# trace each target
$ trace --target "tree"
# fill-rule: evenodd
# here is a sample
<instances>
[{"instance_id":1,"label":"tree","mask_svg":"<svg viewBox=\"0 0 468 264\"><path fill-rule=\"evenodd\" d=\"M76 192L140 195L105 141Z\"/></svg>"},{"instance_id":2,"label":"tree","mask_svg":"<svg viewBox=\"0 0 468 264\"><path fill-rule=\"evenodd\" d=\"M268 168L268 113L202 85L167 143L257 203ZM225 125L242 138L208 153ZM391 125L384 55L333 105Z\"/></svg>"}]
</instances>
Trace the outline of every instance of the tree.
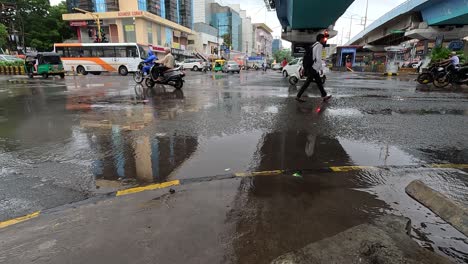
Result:
<instances>
[{"instance_id":1,"label":"tree","mask_svg":"<svg viewBox=\"0 0 468 264\"><path fill-rule=\"evenodd\" d=\"M6 25L0 24L0 48L4 48L7 43L8 34Z\"/></svg>"},{"instance_id":2,"label":"tree","mask_svg":"<svg viewBox=\"0 0 468 264\"><path fill-rule=\"evenodd\" d=\"M281 49L283 50L278 50L273 53L273 57L276 61L276 62L280 63L285 57L288 62L292 60L291 50L289 49Z\"/></svg>"},{"instance_id":3,"label":"tree","mask_svg":"<svg viewBox=\"0 0 468 264\"><path fill-rule=\"evenodd\" d=\"M225 46L230 47L232 46L232 38L230 33L225 33L227 34L222 35L223 41Z\"/></svg>"}]
</instances>

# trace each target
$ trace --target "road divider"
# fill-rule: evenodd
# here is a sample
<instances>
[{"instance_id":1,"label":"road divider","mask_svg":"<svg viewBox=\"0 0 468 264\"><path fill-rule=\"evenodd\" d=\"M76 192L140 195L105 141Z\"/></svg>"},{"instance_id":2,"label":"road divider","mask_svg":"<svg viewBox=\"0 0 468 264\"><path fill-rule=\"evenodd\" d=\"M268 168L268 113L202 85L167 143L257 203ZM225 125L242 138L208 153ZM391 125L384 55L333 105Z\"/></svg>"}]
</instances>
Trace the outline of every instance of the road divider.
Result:
<instances>
[{"instance_id":1,"label":"road divider","mask_svg":"<svg viewBox=\"0 0 468 264\"><path fill-rule=\"evenodd\" d=\"M429 187L419 180L415 180L410 183L405 189L406 193L417 201L425 206L440 217L449 223L455 228L461 232L466 236L468 236L468 210L464 207L455 203L445 196Z\"/></svg>"},{"instance_id":2,"label":"road divider","mask_svg":"<svg viewBox=\"0 0 468 264\"><path fill-rule=\"evenodd\" d=\"M0 229L16 224L32 219L37 217L40 215L40 211L36 211L36 212L23 216L8 220L1 222L0 223Z\"/></svg>"},{"instance_id":3,"label":"road divider","mask_svg":"<svg viewBox=\"0 0 468 264\"><path fill-rule=\"evenodd\" d=\"M277 176L289 176L292 178L303 178L303 175L315 173L328 173L326 172L342 173L355 171L370 170L396 168L404 169L402 168L415 169L421 168L442 169L468 169L468 164L428 164L424 165L392 166L337 166L325 167L314 169L290 170L274 170L264 171L242 172L226 174L196 178L175 180L171 181L147 185L147 186L136 187L120 190L116 192L107 193L105 197L117 197L151 190L164 189L175 186L184 185L203 182L224 180L228 179L252 177ZM37 211L30 214L16 218L0 222L0 229L38 217L41 213L41 211Z\"/></svg>"}]
</instances>

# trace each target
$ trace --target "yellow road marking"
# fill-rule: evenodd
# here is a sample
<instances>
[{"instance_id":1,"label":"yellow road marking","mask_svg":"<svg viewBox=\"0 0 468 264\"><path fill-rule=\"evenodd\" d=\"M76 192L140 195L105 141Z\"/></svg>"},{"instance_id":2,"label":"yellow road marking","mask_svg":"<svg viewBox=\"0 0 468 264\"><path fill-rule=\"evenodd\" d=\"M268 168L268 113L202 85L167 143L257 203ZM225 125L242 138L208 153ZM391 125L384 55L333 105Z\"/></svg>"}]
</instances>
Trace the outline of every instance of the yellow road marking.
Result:
<instances>
[{"instance_id":1,"label":"yellow road marking","mask_svg":"<svg viewBox=\"0 0 468 264\"><path fill-rule=\"evenodd\" d=\"M271 176L278 175L283 173L283 170L273 170L271 171L265 171L255 172L239 173L235 173L235 176L238 177L244 177L261 176Z\"/></svg>"},{"instance_id":2,"label":"yellow road marking","mask_svg":"<svg viewBox=\"0 0 468 264\"><path fill-rule=\"evenodd\" d=\"M117 192L116 196L121 196L134 193L150 190L161 189L166 188L172 186L180 185L180 181L178 180L173 180L175 181L171 181L158 184L152 184L147 186L141 187L130 188L125 190L121 190Z\"/></svg>"},{"instance_id":3,"label":"yellow road marking","mask_svg":"<svg viewBox=\"0 0 468 264\"><path fill-rule=\"evenodd\" d=\"M432 164L431 167L436 168L451 168L466 169L468 168L468 164Z\"/></svg>"},{"instance_id":4,"label":"yellow road marking","mask_svg":"<svg viewBox=\"0 0 468 264\"><path fill-rule=\"evenodd\" d=\"M39 216L40 212L41 211L36 211L36 212L20 217L2 222L0 222L0 229L3 228L28 220L36 217Z\"/></svg>"},{"instance_id":5,"label":"yellow road marking","mask_svg":"<svg viewBox=\"0 0 468 264\"><path fill-rule=\"evenodd\" d=\"M356 170L371 169L376 167L368 166L334 166L329 168L334 172L347 172Z\"/></svg>"}]
</instances>

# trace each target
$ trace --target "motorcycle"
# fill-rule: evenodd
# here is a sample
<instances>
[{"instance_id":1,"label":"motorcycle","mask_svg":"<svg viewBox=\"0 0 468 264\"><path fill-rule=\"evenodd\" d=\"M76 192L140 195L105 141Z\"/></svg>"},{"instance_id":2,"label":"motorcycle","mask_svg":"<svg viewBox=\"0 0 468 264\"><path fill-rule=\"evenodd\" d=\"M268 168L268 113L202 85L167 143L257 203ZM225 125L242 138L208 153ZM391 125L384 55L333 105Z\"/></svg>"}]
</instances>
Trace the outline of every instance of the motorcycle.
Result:
<instances>
[{"instance_id":1,"label":"motorcycle","mask_svg":"<svg viewBox=\"0 0 468 264\"><path fill-rule=\"evenodd\" d=\"M438 63L434 63L429 66L429 68L424 70L423 72L419 74L417 78L417 82L421 84L427 84L435 82L433 81L440 78L446 74L446 70L443 66Z\"/></svg>"},{"instance_id":2,"label":"motorcycle","mask_svg":"<svg viewBox=\"0 0 468 264\"><path fill-rule=\"evenodd\" d=\"M162 74L162 80L158 80L158 77L156 76L155 67L159 67L159 64L154 64L150 70L149 78L148 76L145 81L145 85L150 88L153 88L155 84L170 85L177 89L181 89L182 88L185 81L184 82L185 73L178 67L164 71Z\"/></svg>"},{"instance_id":3,"label":"motorcycle","mask_svg":"<svg viewBox=\"0 0 468 264\"><path fill-rule=\"evenodd\" d=\"M449 65L447 68L444 72L444 74L439 75L435 78L433 82L434 86L435 86L439 88L443 88L447 86L449 84L456 84L460 85L464 84L468 84L468 66L464 66L459 68Z\"/></svg>"},{"instance_id":4,"label":"motorcycle","mask_svg":"<svg viewBox=\"0 0 468 264\"><path fill-rule=\"evenodd\" d=\"M137 70L134 74L133 77L134 81L138 84L142 83L144 79L145 75L144 76L144 71L143 69L145 65L145 64L143 61L139 63Z\"/></svg>"},{"instance_id":5,"label":"motorcycle","mask_svg":"<svg viewBox=\"0 0 468 264\"><path fill-rule=\"evenodd\" d=\"M289 76L288 80L291 85L295 85L301 80L305 81L306 80L306 76L304 76L304 73L302 65L301 67L298 67L297 71L289 75ZM320 76L322 80L322 84L324 84L326 80L326 76L323 71L320 75Z\"/></svg>"}]
</instances>

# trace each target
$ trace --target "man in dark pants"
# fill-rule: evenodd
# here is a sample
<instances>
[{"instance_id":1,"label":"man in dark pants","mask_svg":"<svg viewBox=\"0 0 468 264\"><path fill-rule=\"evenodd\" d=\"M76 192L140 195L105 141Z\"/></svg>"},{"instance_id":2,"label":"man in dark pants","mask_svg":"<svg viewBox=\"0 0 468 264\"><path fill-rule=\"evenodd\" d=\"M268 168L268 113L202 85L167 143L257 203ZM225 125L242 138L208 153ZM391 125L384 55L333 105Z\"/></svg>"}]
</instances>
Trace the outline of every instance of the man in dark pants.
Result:
<instances>
[{"instance_id":1,"label":"man in dark pants","mask_svg":"<svg viewBox=\"0 0 468 264\"><path fill-rule=\"evenodd\" d=\"M323 72L322 60L321 60L323 45L325 45L327 40L323 34L317 34L317 42L312 45L307 51L304 57L303 62L304 71L307 78L297 95L296 100L300 102L306 102L301 97L312 81L315 80L320 91L323 101L328 101L332 96L327 94L323 86L322 80L319 73Z\"/></svg>"}]
</instances>

